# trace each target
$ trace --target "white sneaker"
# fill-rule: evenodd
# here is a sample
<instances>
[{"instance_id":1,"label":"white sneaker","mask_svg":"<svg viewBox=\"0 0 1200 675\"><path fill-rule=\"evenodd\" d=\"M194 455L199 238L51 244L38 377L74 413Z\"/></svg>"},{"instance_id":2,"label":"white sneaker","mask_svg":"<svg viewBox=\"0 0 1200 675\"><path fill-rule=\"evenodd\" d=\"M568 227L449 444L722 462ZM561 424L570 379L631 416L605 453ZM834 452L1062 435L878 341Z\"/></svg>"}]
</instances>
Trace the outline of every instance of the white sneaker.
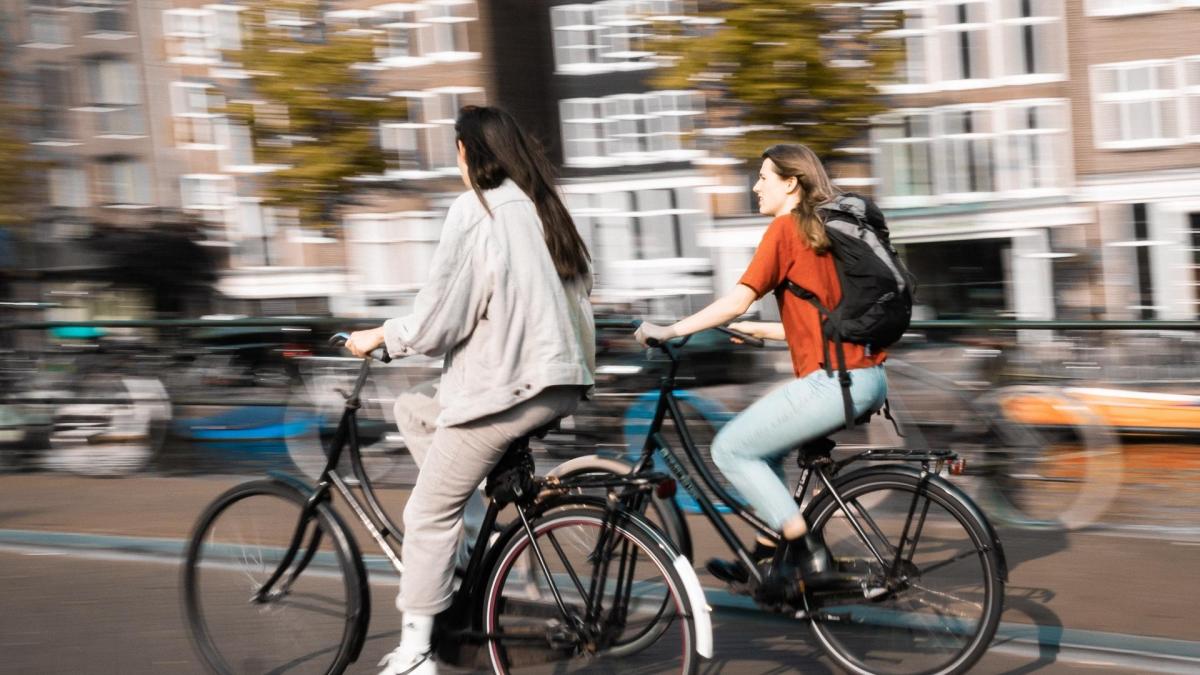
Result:
<instances>
[{"instance_id":1,"label":"white sneaker","mask_svg":"<svg viewBox=\"0 0 1200 675\"><path fill-rule=\"evenodd\" d=\"M412 654L398 647L382 659L378 665L386 667L378 675L437 675L438 669L431 653L427 652L420 654Z\"/></svg>"}]
</instances>

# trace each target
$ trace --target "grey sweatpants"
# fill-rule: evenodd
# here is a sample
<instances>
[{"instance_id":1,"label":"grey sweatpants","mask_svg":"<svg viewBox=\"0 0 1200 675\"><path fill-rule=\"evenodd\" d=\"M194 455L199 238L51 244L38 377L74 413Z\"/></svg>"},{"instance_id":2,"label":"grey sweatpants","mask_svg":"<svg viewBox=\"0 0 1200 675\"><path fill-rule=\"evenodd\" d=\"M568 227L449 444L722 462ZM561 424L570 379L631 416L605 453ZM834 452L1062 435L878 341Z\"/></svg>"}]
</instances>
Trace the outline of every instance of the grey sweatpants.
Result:
<instances>
[{"instance_id":1,"label":"grey sweatpants","mask_svg":"<svg viewBox=\"0 0 1200 675\"><path fill-rule=\"evenodd\" d=\"M478 532L484 510L483 500L477 488L500 459L511 442L530 431L573 412L579 402L583 388L578 386L551 387L508 410L457 426L439 427L434 423L441 410L430 382L399 396L395 405L395 418L408 447L419 467L418 477L403 514L404 537L401 554L404 566L397 606L403 612L432 616L448 607L451 601L453 573L460 537L473 542ZM468 531L463 533L464 509L468 512Z\"/></svg>"}]
</instances>

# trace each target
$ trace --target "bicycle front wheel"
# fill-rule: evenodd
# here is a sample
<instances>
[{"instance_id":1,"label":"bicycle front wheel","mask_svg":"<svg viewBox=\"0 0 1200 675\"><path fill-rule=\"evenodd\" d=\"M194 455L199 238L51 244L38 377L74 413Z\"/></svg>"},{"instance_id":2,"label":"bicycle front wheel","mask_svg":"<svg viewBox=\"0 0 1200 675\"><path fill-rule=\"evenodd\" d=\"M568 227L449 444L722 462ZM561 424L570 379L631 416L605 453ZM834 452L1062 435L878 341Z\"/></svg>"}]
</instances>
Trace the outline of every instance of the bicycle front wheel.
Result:
<instances>
[{"instance_id":1,"label":"bicycle front wheel","mask_svg":"<svg viewBox=\"0 0 1200 675\"><path fill-rule=\"evenodd\" d=\"M697 634L694 615L672 551L663 547L652 533L627 518L606 524L604 510L584 507L557 511L533 523L534 539L522 531L512 538L501 552L489 578L483 599L483 626L490 639L486 648L494 671L499 674L613 672L695 673L698 667ZM541 569L535 547L548 567L549 576ZM555 591L565 607L565 615L555 598ZM631 642L629 636L650 637Z\"/></svg>"},{"instance_id":2,"label":"bicycle front wheel","mask_svg":"<svg viewBox=\"0 0 1200 675\"><path fill-rule=\"evenodd\" d=\"M362 560L343 523L327 504L319 504L314 514L301 524L306 495L280 481L262 480L239 485L217 498L201 517L188 545L183 574L183 598L190 634L205 664L212 672L226 674L287 672L318 675L342 672L359 650L369 616L369 603ZM298 527L303 527L302 543L288 561L289 544ZM285 570L264 595L260 592L281 565Z\"/></svg>"},{"instance_id":3,"label":"bicycle front wheel","mask_svg":"<svg viewBox=\"0 0 1200 675\"><path fill-rule=\"evenodd\" d=\"M828 493L817 499L809 513L811 528L822 533L836 565L844 572L861 578L863 586L850 592L806 594L812 630L824 649L846 670L865 675L951 674L965 672L984 654L997 628L1003 604L1003 574L999 547L963 495L911 472L881 468L845 480L837 489L846 509Z\"/></svg>"}]
</instances>

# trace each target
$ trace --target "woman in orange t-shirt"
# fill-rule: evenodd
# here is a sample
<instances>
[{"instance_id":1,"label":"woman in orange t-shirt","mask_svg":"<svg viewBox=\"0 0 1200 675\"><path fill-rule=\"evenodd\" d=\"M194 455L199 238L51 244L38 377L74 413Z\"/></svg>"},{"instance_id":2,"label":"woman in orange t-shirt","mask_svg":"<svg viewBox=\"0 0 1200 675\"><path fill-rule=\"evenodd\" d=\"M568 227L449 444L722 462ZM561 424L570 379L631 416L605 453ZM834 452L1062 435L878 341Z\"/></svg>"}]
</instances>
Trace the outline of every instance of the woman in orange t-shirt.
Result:
<instances>
[{"instance_id":1,"label":"woman in orange t-shirt","mask_svg":"<svg viewBox=\"0 0 1200 675\"><path fill-rule=\"evenodd\" d=\"M782 460L791 449L841 428L845 419L841 389L836 375L823 360L821 321L817 310L808 302L780 288L786 279L814 293L825 307L835 307L841 299L841 290L819 207L839 198L818 157L806 146L787 144L766 149L755 187L760 213L773 217L747 269L733 290L702 310L667 327L643 322L635 335L644 345L648 339L667 340L721 325L743 315L753 302L773 291L779 304L781 323L739 322L729 327L762 338L786 340L797 379L771 391L724 426L712 444L712 458L730 482L765 521L780 532L787 547L779 565L767 569L767 579L791 584L798 573L809 587L827 587L849 582L832 571L827 550L818 537L809 533L800 509L783 479ZM883 352L868 353L861 345L845 343L846 366L850 371L855 416L859 416L882 407L887 391ZM723 580L744 582L750 575L740 562L713 560L707 564L710 572ZM754 556L761 563L775 559L775 544L760 537Z\"/></svg>"}]
</instances>

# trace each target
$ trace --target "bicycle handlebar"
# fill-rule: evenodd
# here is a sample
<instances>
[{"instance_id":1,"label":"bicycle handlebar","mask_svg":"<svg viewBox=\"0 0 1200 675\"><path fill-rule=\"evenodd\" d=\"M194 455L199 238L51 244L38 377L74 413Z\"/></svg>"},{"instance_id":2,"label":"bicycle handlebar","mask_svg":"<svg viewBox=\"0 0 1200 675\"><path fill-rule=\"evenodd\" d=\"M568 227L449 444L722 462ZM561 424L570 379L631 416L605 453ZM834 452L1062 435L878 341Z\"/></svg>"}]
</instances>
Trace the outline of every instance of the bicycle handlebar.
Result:
<instances>
[{"instance_id":1,"label":"bicycle handlebar","mask_svg":"<svg viewBox=\"0 0 1200 675\"><path fill-rule=\"evenodd\" d=\"M387 351L386 346L380 346L368 354L368 358L373 358L383 363L389 363L392 359ZM328 343L332 346L344 347L350 336L348 332L338 332L329 338Z\"/></svg>"}]
</instances>

